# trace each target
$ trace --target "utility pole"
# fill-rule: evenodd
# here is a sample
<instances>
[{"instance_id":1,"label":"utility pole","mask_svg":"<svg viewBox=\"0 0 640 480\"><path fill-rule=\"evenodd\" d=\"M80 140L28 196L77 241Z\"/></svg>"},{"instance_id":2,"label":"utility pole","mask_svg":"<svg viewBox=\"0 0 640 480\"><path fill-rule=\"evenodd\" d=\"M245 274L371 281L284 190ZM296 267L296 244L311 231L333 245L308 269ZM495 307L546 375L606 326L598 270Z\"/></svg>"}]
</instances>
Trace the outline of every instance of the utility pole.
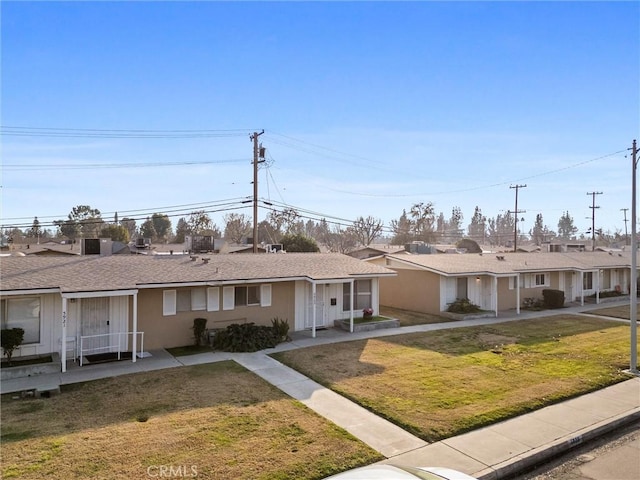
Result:
<instances>
[{"instance_id":1,"label":"utility pole","mask_svg":"<svg viewBox=\"0 0 640 480\"><path fill-rule=\"evenodd\" d=\"M519 189L527 187L526 183L525 185L518 185L508 187L516 191L515 197L515 201L514 220L515 218L514 227L514 252L518 251L517 250L518 223L519 220L517 216L521 213L526 213L526 209L522 211L518 210L518 193Z\"/></svg>"},{"instance_id":2,"label":"utility pole","mask_svg":"<svg viewBox=\"0 0 640 480\"><path fill-rule=\"evenodd\" d=\"M596 206L595 203L595 199L596 195L600 195L604 193L602 192L588 192L587 195L591 195L592 197L592 206L588 207L592 210L592 225L591 229L592 237L592 251L595 251L595 233L596 235L595 226L595 210L599 208L600 208L600 206Z\"/></svg>"},{"instance_id":3,"label":"utility pole","mask_svg":"<svg viewBox=\"0 0 640 480\"><path fill-rule=\"evenodd\" d=\"M628 208L619 209L624 212L624 216L625 232L625 245L627 244L628 238L627 221L628 223L627 214Z\"/></svg>"},{"instance_id":4,"label":"utility pole","mask_svg":"<svg viewBox=\"0 0 640 480\"><path fill-rule=\"evenodd\" d=\"M264 133L264 129L259 133L255 132L249 137L253 142L253 229L252 252L257 253L258 230L257 226L258 204L258 164L264 162L264 156L262 147L258 145L258 137Z\"/></svg>"},{"instance_id":5,"label":"utility pole","mask_svg":"<svg viewBox=\"0 0 640 480\"><path fill-rule=\"evenodd\" d=\"M636 181L637 151L636 140L634 139L632 145L632 185L631 228L632 232L631 243L631 267L630 290L630 349L630 374L639 375L637 367L637 251L636 220L637 216L636 209Z\"/></svg>"}]
</instances>

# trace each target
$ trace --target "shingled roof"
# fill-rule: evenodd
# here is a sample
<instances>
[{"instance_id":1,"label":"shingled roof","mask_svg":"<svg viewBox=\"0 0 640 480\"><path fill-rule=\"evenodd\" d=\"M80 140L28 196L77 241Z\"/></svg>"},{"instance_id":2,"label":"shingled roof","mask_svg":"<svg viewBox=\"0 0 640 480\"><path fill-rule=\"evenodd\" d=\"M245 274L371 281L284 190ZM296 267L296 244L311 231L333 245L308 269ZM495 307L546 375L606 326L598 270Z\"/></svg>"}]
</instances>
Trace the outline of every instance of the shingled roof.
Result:
<instances>
[{"instance_id":1,"label":"shingled roof","mask_svg":"<svg viewBox=\"0 0 640 480\"><path fill-rule=\"evenodd\" d=\"M531 272L556 271L586 271L601 268L631 268L631 252L608 253L604 252L568 252L566 253L520 253L478 254L424 254L420 255L410 254L391 254L388 258L419 267L444 275L475 275L479 274L502 275Z\"/></svg>"},{"instance_id":2,"label":"shingled roof","mask_svg":"<svg viewBox=\"0 0 640 480\"><path fill-rule=\"evenodd\" d=\"M29 256L25 257L1 257L0 262L0 292L21 290L58 289L62 292L83 292L157 287L163 285L198 284L251 281L282 281L290 279L306 279L315 281L396 275L394 271L340 254L320 254L291 253L287 254L217 254L193 259L189 256L160 256L50 257ZM205 264L204 257L209 259Z\"/></svg>"}]
</instances>

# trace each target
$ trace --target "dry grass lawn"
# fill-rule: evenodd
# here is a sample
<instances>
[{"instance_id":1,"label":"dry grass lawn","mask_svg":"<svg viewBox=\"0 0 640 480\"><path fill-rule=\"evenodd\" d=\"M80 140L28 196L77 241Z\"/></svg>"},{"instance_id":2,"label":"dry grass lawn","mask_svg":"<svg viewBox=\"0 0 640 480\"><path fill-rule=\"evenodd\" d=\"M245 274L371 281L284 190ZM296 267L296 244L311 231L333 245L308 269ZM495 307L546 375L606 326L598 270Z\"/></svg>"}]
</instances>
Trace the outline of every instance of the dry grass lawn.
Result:
<instances>
[{"instance_id":1,"label":"dry grass lawn","mask_svg":"<svg viewBox=\"0 0 640 480\"><path fill-rule=\"evenodd\" d=\"M409 311L381 305L380 310L381 315L400 320L400 327L426 324L450 322L455 321L454 319L431 314Z\"/></svg>"},{"instance_id":2,"label":"dry grass lawn","mask_svg":"<svg viewBox=\"0 0 640 480\"><path fill-rule=\"evenodd\" d=\"M438 440L618 382L628 378L621 370L628 368L630 342L628 325L583 316L559 315L554 317L484 326L414 334L407 334L296 350L274 354L276 358L428 441Z\"/></svg>"},{"instance_id":3,"label":"dry grass lawn","mask_svg":"<svg viewBox=\"0 0 640 480\"><path fill-rule=\"evenodd\" d=\"M1 418L1 478L38 479L48 478L123 479L159 477L161 467L168 474L191 477L196 472L199 479L319 479L333 473L381 459L376 452L253 374L233 362L211 364L130 375L70 386L60 395L45 399L16 400L10 395L3 396Z\"/></svg>"},{"instance_id":4,"label":"dry grass lawn","mask_svg":"<svg viewBox=\"0 0 640 480\"><path fill-rule=\"evenodd\" d=\"M607 307L599 308L593 310L589 310L587 313L606 316L630 320L630 305L626 304L628 305L623 305L611 307ZM638 320L638 315L636 315L636 320ZM637 314L640 313L637 310Z\"/></svg>"}]
</instances>

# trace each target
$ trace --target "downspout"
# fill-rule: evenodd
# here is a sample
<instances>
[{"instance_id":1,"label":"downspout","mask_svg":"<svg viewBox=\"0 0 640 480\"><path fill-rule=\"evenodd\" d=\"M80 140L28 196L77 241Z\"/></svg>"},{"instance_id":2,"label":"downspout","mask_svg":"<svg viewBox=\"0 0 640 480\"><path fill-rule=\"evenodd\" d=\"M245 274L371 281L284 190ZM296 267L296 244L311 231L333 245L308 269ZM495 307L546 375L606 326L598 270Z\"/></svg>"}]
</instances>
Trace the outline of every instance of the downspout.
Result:
<instances>
[{"instance_id":1,"label":"downspout","mask_svg":"<svg viewBox=\"0 0 640 480\"><path fill-rule=\"evenodd\" d=\"M138 309L137 300L137 292L133 294L133 320L132 318L133 326L132 352L133 353L132 358L132 362L134 363L136 362L137 352L137 313Z\"/></svg>"},{"instance_id":2,"label":"downspout","mask_svg":"<svg viewBox=\"0 0 640 480\"><path fill-rule=\"evenodd\" d=\"M312 338L316 338L316 293L317 291L315 282L312 282Z\"/></svg>"},{"instance_id":3,"label":"downspout","mask_svg":"<svg viewBox=\"0 0 640 480\"><path fill-rule=\"evenodd\" d=\"M61 369L62 373L66 373L66 355L67 347L66 343L67 333L67 321L68 317L67 308L67 298L62 296L62 339L61 346L62 344L61 355Z\"/></svg>"},{"instance_id":4,"label":"downspout","mask_svg":"<svg viewBox=\"0 0 640 480\"><path fill-rule=\"evenodd\" d=\"M516 275L516 304L517 302L516 311L517 315L521 314L520 313L520 275L518 272Z\"/></svg>"},{"instance_id":5,"label":"downspout","mask_svg":"<svg viewBox=\"0 0 640 480\"><path fill-rule=\"evenodd\" d=\"M355 280L351 279L350 284L350 333L354 333L354 281Z\"/></svg>"}]
</instances>

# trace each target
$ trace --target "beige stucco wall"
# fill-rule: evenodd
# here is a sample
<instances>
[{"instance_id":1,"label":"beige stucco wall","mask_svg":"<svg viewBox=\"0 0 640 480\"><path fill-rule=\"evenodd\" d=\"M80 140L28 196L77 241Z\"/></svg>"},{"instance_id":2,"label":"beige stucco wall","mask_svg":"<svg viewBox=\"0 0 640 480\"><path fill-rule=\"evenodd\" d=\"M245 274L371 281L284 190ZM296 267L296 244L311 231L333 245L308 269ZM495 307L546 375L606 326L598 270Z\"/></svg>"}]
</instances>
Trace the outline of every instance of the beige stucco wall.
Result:
<instances>
[{"instance_id":1,"label":"beige stucco wall","mask_svg":"<svg viewBox=\"0 0 640 480\"><path fill-rule=\"evenodd\" d=\"M510 277L499 277L497 282L498 310L504 310L515 309L517 305L517 296L516 298L517 291L514 289L509 289L509 282L513 282L513 279Z\"/></svg>"},{"instance_id":2,"label":"beige stucco wall","mask_svg":"<svg viewBox=\"0 0 640 480\"><path fill-rule=\"evenodd\" d=\"M293 330L294 322L294 282L284 282L271 284L272 290L272 299L270 307L252 306L237 307L232 310L222 310L222 287L220 291L220 310L215 312L201 311L179 312L175 315L163 316L163 289L140 290L138 296L138 331L144 331L144 346L145 350L191 345L194 341L192 329L194 319L199 317L208 319L207 328L223 328L233 323L240 323L251 322L263 325L271 325L271 319L276 317L289 321L290 329Z\"/></svg>"},{"instance_id":3,"label":"beige stucco wall","mask_svg":"<svg viewBox=\"0 0 640 480\"><path fill-rule=\"evenodd\" d=\"M408 310L435 314L439 313L440 297L440 285L439 276L429 272L415 270L393 269L398 273L398 277L380 278L380 304L386 306Z\"/></svg>"}]
</instances>

